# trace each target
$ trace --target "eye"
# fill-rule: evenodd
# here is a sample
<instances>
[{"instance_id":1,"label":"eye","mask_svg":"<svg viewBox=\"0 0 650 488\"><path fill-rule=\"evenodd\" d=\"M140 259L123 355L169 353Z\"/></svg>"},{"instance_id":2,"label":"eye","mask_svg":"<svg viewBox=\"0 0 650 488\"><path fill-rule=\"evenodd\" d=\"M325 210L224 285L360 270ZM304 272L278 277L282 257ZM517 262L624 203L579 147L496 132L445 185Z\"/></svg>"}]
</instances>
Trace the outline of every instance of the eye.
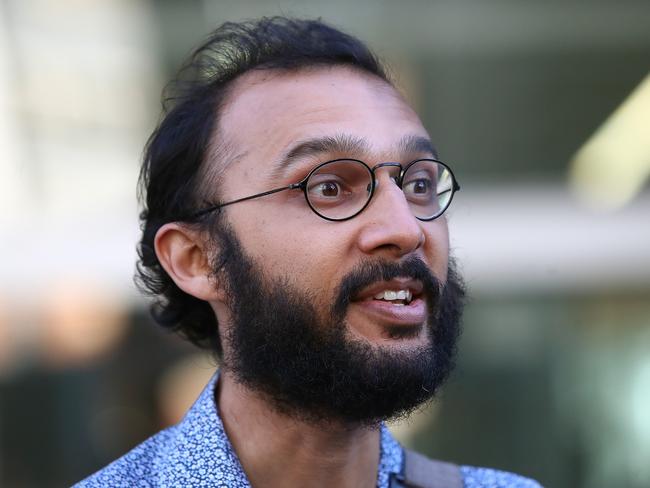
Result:
<instances>
[{"instance_id":1,"label":"eye","mask_svg":"<svg viewBox=\"0 0 650 488\"><path fill-rule=\"evenodd\" d=\"M333 180L327 180L318 182L313 185L308 189L309 193L316 197L329 198L335 198L340 196L342 192L341 185L337 182Z\"/></svg>"},{"instance_id":2,"label":"eye","mask_svg":"<svg viewBox=\"0 0 650 488\"><path fill-rule=\"evenodd\" d=\"M403 185L403 190L405 194L410 195L429 195L432 191L433 185L431 179L427 177L420 177L422 178L413 179L409 181Z\"/></svg>"}]
</instances>

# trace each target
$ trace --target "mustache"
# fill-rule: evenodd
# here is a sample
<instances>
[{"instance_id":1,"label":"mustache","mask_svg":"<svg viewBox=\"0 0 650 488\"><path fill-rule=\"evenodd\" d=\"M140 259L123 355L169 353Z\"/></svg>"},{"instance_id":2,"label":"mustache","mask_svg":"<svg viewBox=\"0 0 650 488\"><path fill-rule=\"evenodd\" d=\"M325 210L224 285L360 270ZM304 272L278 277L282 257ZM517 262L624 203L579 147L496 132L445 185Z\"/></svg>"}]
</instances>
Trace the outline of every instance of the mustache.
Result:
<instances>
[{"instance_id":1,"label":"mustache","mask_svg":"<svg viewBox=\"0 0 650 488\"><path fill-rule=\"evenodd\" d=\"M398 277L410 278L422 282L423 286L423 293L433 310L439 302L442 291L443 285L434 275L422 259L417 256L411 256L400 262L374 261L367 261L358 265L344 277L339 288L339 292L334 304L333 311L335 316L343 317L352 298L365 288L379 281L388 281Z\"/></svg>"}]
</instances>

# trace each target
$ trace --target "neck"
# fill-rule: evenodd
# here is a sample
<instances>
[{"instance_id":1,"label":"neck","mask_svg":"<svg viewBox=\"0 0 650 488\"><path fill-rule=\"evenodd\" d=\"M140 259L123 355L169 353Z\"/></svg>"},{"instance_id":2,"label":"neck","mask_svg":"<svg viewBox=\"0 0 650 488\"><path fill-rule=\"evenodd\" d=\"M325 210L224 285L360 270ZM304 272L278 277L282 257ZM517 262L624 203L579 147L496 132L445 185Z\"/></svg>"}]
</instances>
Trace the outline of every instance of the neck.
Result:
<instances>
[{"instance_id":1,"label":"neck","mask_svg":"<svg viewBox=\"0 0 650 488\"><path fill-rule=\"evenodd\" d=\"M342 423L332 422L315 423L299 420L277 411L264 397L235 381L231 373L222 370L218 384L216 398L225 430L252 486L269 488L282 487L365 487L370 488L376 486L380 449L379 428L372 429L365 427L351 427Z\"/></svg>"}]
</instances>

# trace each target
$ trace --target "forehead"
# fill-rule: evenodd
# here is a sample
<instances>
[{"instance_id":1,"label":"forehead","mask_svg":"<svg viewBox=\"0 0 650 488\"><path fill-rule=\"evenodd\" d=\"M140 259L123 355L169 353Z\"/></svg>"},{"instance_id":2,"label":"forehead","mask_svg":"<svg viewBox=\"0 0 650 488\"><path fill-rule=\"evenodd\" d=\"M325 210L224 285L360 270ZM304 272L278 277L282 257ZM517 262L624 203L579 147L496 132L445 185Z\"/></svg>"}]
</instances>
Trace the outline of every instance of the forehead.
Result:
<instances>
[{"instance_id":1,"label":"forehead","mask_svg":"<svg viewBox=\"0 0 650 488\"><path fill-rule=\"evenodd\" d=\"M242 161L253 160L255 165L270 165L294 143L313 138L344 135L363 141L371 154L360 155L356 157L391 157L398 148L400 142L406 137L419 136L428 137L417 115L394 88L384 81L371 75L347 67L328 67L289 73L263 71L249 72L236 82L228 98L219 121L219 134L236 153L244 156Z\"/></svg>"}]
</instances>

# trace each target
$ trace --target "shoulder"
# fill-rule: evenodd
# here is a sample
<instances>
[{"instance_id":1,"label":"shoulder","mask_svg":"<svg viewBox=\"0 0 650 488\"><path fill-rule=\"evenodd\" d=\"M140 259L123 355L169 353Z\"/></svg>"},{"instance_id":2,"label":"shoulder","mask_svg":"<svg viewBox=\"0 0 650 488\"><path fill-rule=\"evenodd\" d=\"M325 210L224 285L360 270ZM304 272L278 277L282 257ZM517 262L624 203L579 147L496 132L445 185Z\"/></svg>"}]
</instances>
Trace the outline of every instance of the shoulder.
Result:
<instances>
[{"instance_id":1,"label":"shoulder","mask_svg":"<svg viewBox=\"0 0 650 488\"><path fill-rule=\"evenodd\" d=\"M213 391L217 375L215 375L179 424L168 428L151 437L123 456L101 470L75 485L75 488L100 488L167 486L206 486L249 487L242 468L229 442L214 403Z\"/></svg>"},{"instance_id":2,"label":"shoulder","mask_svg":"<svg viewBox=\"0 0 650 488\"><path fill-rule=\"evenodd\" d=\"M91 488L144 487L153 486L153 480L163 471L161 464L166 447L173 438L173 427L160 432L146 440L127 453L99 471L76 484L73 488Z\"/></svg>"},{"instance_id":3,"label":"shoulder","mask_svg":"<svg viewBox=\"0 0 650 488\"><path fill-rule=\"evenodd\" d=\"M467 466L461 466L460 469L464 483L464 488L542 488L539 483L531 479L513 473L486 468Z\"/></svg>"}]
</instances>

